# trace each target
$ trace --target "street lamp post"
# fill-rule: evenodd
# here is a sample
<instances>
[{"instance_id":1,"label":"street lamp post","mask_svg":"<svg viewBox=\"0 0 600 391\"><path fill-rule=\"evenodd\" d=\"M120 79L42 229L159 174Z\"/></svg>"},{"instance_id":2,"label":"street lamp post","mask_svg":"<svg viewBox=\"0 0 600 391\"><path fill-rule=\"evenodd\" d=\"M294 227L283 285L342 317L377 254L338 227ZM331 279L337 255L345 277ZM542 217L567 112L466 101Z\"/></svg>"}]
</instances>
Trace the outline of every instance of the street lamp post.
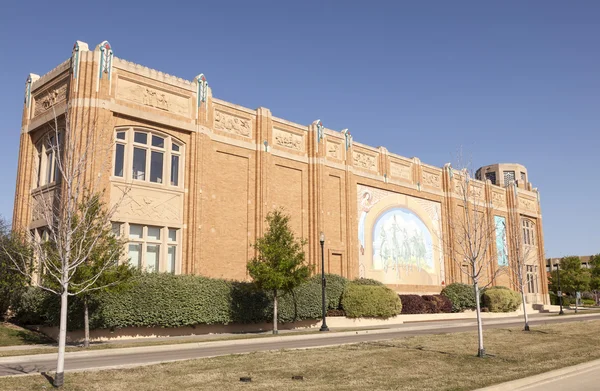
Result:
<instances>
[{"instance_id":1,"label":"street lamp post","mask_svg":"<svg viewBox=\"0 0 600 391\"><path fill-rule=\"evenodd\" d=\"M559 265L558 263L556 264L557 270L557 277L558 289L557 296L558 294L560 308L559 315L564 315L562 301L562 294L560 284L560 274Z\"/></svg>"},{"instance_id":2,"label":"street lamp post","mask_svg":"<svg viewBox=\"0 0 600 391\"><path fill-rule=\"evenodd\" d=\"M319 331L330 331L326 323L326 282L324 270L324 250L325 236L323 232L320 232L320 239L322 258L321 266L322 276L322 320L323 318L322 325Z\"/></svg>"}]
</instances>

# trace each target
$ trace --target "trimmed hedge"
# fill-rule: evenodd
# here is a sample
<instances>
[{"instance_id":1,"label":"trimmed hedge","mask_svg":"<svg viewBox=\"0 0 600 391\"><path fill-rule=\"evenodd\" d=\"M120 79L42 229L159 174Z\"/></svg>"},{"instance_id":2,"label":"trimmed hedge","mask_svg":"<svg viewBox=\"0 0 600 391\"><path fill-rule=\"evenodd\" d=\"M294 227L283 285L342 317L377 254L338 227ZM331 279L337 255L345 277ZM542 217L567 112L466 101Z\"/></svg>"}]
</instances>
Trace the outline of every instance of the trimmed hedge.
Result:
<instances>
[{"instance_id":1,"label":"trimmed hedge","mask_svg":"<svg viewBox=\"0 0 600 391\"><path fill-rule=\"evenodd\" d=\"M103 293L96 295L90 306L90 328L152 327L177 327L201 324L257 323L271 321L273 313L272 294L256 290L252 283L230 281L187 275L180 275L145 273L135 277L129 286L117 292ZM308 319L320 319L322 315L321 300L321 275L312 277L293 292L286 294L280 293L278 299L278 321L282 323ZM29 288L13 306L16 322L25 325L37 324L55 326L59 324L60 302L59 297L46 292L38 288ZM341 307L341 298L348 282L343 276L327 274L326 294L328 309L337 310ZM76 297L69 297L69 330L83 328L83 307L80 299Z\"/></svg>"},{"instance_id":2,"label":"trimmed hedge","mask_svg":"<svg viewBox=\"0 0 600 391\"><path fill-rule=\"evenodd\" d=\"M441 295L423 295L422 298L426 301L430 302L434 304L436 309L435 313L452 313L452 303L448 297L440 294Z\"/></svg>"},{"instance_id":3,"label":"trimmed hedge","mask_svg":"<svg viewBox=\"0 0 600 391\"><path fill-rule=\"evenodd\" d=\"M401 313L402 309L402 304L397 294L390 289L384 286L362 285L351 282L347 284L346 289L342 298L342 305L347 317L355 318L364 317L380 317L387 318L395 316Z\"/></svg>"},{"instance_id":4,"label":"trimmed hedge","mask_svg":"<svg viewBox=\"0 0 600 391\"><path fill-rule=\"evenodd\" d=\"M473 286L461 283L452 283L444 288L441 293L443 295L447 297L451 301L452 305L452 312L461 312L467 309L476 309L476 303L474 291Z\"/></svg>"},{"instance_id":5,"label":"trimmed hedge","mask_svg":"<svg viewBox=\"0 0 600 391\"><path fill-rule=\"evenodd\" d=\"M399 295L400 300L402 304L402 314L425 314L434 313L438 312L436 303L429 301L425 300L422 296L411 294L407 294L405 295Z\"/></svg>"},{"instance_id":6,"label":"trimmed hedge","mask_svg":"<svg viewBox=\"0 0 600 391\"><path fill-rule=\"evenodd\" d=\"M511 290L505 287L498 286L486 289L482 296L482 306L487 307L490 312L511 312L518 309L522 302L521 295L517 292Z\"/></svg>"},{"instance_id":7,"label":"trimmed hedge","mask_svg":"<svg viewBox=\"0 0 600 391\"><path fill-rule=\"evenodd\" d=\"M386 285L381 282L373 279L363 278L358 278L352 281L352 283L359 285L365 285L380 286L384 286Z\"/></svg>"}]
</instances>

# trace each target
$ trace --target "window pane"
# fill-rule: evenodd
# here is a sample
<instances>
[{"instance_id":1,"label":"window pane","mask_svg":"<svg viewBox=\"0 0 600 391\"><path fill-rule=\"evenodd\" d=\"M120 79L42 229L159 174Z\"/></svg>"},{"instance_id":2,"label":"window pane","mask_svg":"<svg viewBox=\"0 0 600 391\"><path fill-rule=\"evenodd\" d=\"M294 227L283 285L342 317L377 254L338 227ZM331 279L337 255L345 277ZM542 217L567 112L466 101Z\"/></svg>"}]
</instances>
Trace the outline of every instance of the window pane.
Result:
<instances>
[{"instance_id":1,"label":"window pane","mask_svg":"<svg viewBox=\"0 0 600 391\"><path fill-rule=\"evenodd\" d=\"M152 135L152 146L157 147L164 148L164 138L157 136Z\"/></svg>"},{"instance_id":2,"label":"window pane","mask_svg":"<svg viewBox=\"0 0 600 391\"><path fill-rule=\"evenodd\" d=\"M53 152L51 149L46 155L47 159L46 164L47 164L46 169L46 174L47 172L46 179L46 184L51 183L52 181L53 165L54 161L53 156Z\"/></svg>"},{"instance_id":3,"label":"window pane","mask_svg":"<svg viewBox=\"0 0 600 391\"><path fill-rule=\"evenodd\" d=\"M172 143L172 150L175 151L180 151L180 146L174 143Z\"/></svg>"},{"instance_id":4,"label":"window pane","mask_svg":"<svg viewBox=\"0 0 600 391\"><path fill-rule=\"evenodd\" d=\"M157 272L159 269L159 259L160 245L156 244L148 244L146 247L146 267L147 271L152 272Z\"/></svg>"},{"instance_id":5,"label":"window pane","mask_svg":"<svg viewBox=\"0 0 600 391\"><path fill-rule=\"evenodd\" d=\"M37 182L37 186L39 187L41 183L41 178L42 172L41 174L42 162L42 158L41 149L40 152L38 152L38 163ZM41 146L39 147L41 148Z\"/></svg>"},{"instance_id":6,"label":"window pane","mask_svg":"<svg viewBox=\"0 0 600 391\"><path fill-rule=\"evenodd\" d=\"M152 182L159 183L163 183L163 153L161 152L152 151L151 154L150 180Z\"/></svg>"},{"instance_id":7,"label":"window pane","mask_svg":"<svg viewBox=\"0 0 600 391\"><path fill-rule=\"evenodd\" d=\"M161 228L159 227L152 226L148 226L147 231L147 239L150 240L160 240L160 232Z\"/></svg>"},{"instance_id":8,"label":"window pane","mask_svg":"<svg viewBox=\"0 0 600 391\"><path fill-rule=\"evenodd\" d=\"M169 228L168 231L168 240L174 242L178 241L177 240L177 231L178 230Z\"/></svg>"},{"instance_id":9,"label":"window pane","mask_svg":"<svg viewBox=\"0 0 600 391\"><path fill-rule=\"evenodd\" d=\"M179 156L175 155L171 155L171 185L174 186L178 186L179 163Z\"/></svg>"},{"instance_id":10,"label":"window pane","mask_svg":"<svg viewBox=\"0 0 600 391\"><path fill-rule=\"evenodd\" d=\"M125 140L125 132L117 132L116 137L116 138L121 140Z\"/></svg>"},{"instance_id":11,"label":"window pane","mask_svg":"<svg viewBox=\"0 0 600 391\"><path fill-rule=\"evenodd\" d=\"M133 179L145 180L146 160L146 150L139 148L134 148L133 165Z\"/></svg>"},{"instance_id":12,"label":"window pane","mask_svg":"<svg viewBox=\"0 0 600 391\"><path fill-rule=\"evenodd\" d=\"M113 222L112 224L111 222L111 226L113 234L117 237L121 236L121 230L122 224Z\"/></svg>"},{"instance_id":13,"label":"window pane","mask_svg":"<svg viewBox=\"0 0 600 391\"><path fill-rule=\"evenodd\" d=\"M122 144L116 144L115 165L114 175L119 177L123 177L124 157L124 152L125 146Z\"/></svg>"},{"instance_id":14,"label":"window pane","mask_svg":"<svg viewBox=\"0 0 600 391\"><path fill-rule=\"evenodd\" d=\"M129 229L129 238L134 239L141 239L143 235L143 227L142 225L130 224Z\"/></svg>"},{"instance_id":15,"label":"window pane","mask_svg":"<svg viewBox=\"0 0 600 391\"><path fill-rule=\"evenodd\" d=\"M176 246L169 246L168 249L167 270L165 270L169 273L175 273L176 250Z\"/></svg>"},{"instance_id":16,"label":"window pane","mask_svg":"<svg viewBox=\"0 0 600 391\"><path fill-rule=\"evenodd\" d=\"M137 132L135 132L134 137L134 142L143 144L147 144L147 136L149 136L145 133Z\"/></svg>"},{"instance_id":17,"label":"window pane","mask_svg":"<svg viewBox=\"0 0 600 391\"><path fill-rule=\"evenodd\" d=\"M132 266L139 267L141 266L141 244L134 243L130 243L128 246L128 252L129 262Z\"/></svg>"}]
</instances>

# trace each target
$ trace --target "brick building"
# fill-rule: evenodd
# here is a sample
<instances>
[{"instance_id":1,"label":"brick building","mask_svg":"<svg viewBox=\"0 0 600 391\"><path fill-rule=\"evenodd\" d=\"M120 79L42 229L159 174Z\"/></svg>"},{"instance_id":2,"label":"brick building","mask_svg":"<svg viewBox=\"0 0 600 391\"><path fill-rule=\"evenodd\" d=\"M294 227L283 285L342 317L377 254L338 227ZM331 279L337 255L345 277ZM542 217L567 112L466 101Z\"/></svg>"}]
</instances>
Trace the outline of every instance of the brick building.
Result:
<instances>
[{"instance_id":1,"label":"brick building","mask_svg":"<svg viewBox=\"0 0 600 391\"><path fill-rule=\"evenodd\" d=\"M91 176L101 178L109 202L116 202L125 187L130 191L114 217L114 228L128 239L127 252L131 262L143 268L162 272L185 273L233 279L247 279L246 262L255 255L250 245L265 231L264 217L273 207L283 207L290 215L295 234L308 239L307 258L320 271L319 232L325 232L325 271L351 278L375 278L401 292L434 293L453 281L468 281L449 255L454 251L448 239L451 223L461 207L456 182L458 176L449 165L439 168L422 163L418 158L408 158L353 141L350 132L327 129L318 120L306 127L274 116L268 108L249 109L217 99L202 74L189 81L114 57L111 46L105 41L91 51L85 43L77 41L70 58L42 77L31 74L27 80L20 148L13 226L43 235L44 223L35 212L35 195L50 192L60 183L48 143L48 123L68 115L73 130L91 126L90 117L110 153L108 167L91 162ZM530 262L532 280L528 301L540 303L548 302L541 214L537 190L530 185L524 166L496 165L481 169L469 186L497 223L519 225L535 254ZM500 239L490 244L490 253L513 252L515 243ZM489 275L507 261L493 255ZM498 277L494 284L511 286L507 275ZM517 210L518 221L510 217L510 210Z\"/></svg>"}]
</instances>

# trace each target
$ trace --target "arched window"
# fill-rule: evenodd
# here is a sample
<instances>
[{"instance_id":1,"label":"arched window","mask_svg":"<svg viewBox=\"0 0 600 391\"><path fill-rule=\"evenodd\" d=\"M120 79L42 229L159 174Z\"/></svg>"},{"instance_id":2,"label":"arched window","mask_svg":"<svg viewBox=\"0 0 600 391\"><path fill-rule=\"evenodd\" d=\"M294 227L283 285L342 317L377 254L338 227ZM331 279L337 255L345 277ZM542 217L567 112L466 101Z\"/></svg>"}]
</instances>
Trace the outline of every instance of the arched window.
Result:
<instances>
[{"instance_id":1,"label":"arched window","mask_svg":"<svg viewBox=\"0 0 600 391\"><path fill-rule=\"evenodd\" d=\"M179 187L183 179L181 175L182 167L183 144L173 137L151 130L140 128L121 128L116 130L115 135L114 169L113 175L124 179L149 182L170 186Z\"/></svg>"},{"instance_id":2,"label":"arched window","mask_svg":"<svg viewBox=\"0 0 600 391\"><path fill-rule=\"evenodd\" d=\"M61 151L60 150L61 132L50 131L40 138L35 145L35 168L36 172L34 176L34 188L46 185L52 185L59 181L60 177L60 170L58 164L58 155Z\"/></svg>"},{"instance_id":3,"label":"arched window","mask_svg":"<svg viewBox=\"0 0 600 391\"><path fill-rule=\"evenodd\" d=\"M523 241L524 244L534 246L535 244L535 223L532 221L527 219L523 219L522 221Z\"/></svg>"}]
</instances>

